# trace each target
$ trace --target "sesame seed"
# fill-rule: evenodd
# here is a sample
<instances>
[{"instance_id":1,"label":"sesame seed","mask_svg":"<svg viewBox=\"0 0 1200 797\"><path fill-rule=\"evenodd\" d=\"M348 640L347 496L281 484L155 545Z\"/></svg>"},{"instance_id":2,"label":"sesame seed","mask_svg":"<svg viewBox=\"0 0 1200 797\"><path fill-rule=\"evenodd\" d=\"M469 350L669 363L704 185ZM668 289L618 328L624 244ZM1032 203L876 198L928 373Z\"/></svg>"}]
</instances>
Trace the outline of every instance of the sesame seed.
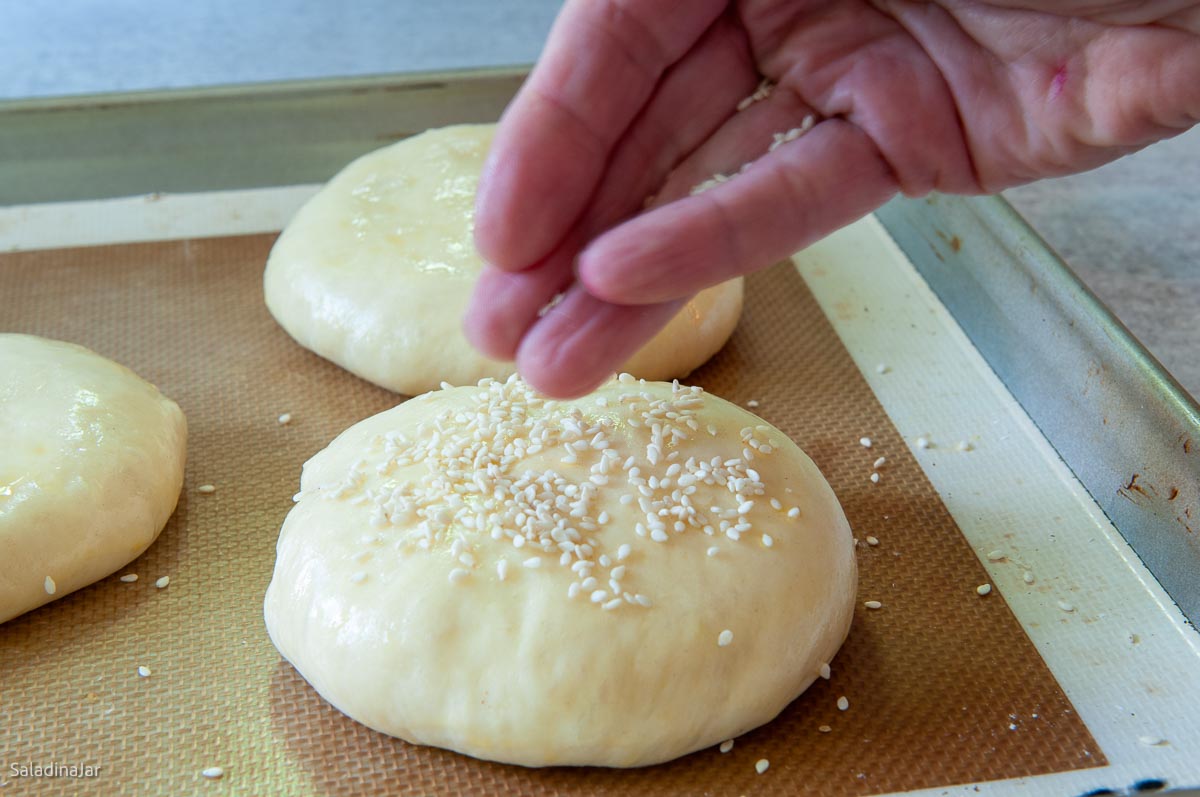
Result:
<instances>
[{"instance_id":1,"label":"sesame seed","mask_svg":"<svg viewBox=\"0 0 1200 797\"><path fill-rule=\"evenodd\" d=\"M1148 736L1140 736L1138 742L1144 746L1156 747L1165 745L1168 742L1160 737L1146 735Z\"/></svg>"},{"instance_id":2,"label":"sesame seed","mask_svg":"<svg viewBox=\"0 0 1200 797\"><path fill-rule=\"evenodd\" d=\"M866 538L867 545L874 547L879 545L879 541L876 537L868 535Z\"/></svg>"},{"instance_id":3,"label":"sesame seed","mask_svg":"<svg viewBox=\"0 0 1200 797\"><path fill-rule=\"evenodd\" d=\"M661 528L655 528L650 535L651 539L656 542L662 543L668 541L668 536Z\"/></svg>"},{"instance_id":4,"label":"sesame seed","mask_svg":"<svg viewBox=\"0 0 1200 797\"><path fill-rule=\"evenodd\" d=\"M616 556L617 561L623 561L628 558L632 551L631 546L627 543L619 545Z\"/></svg>"},{"instance_id":5,"label":"sesame seed","mask_svg":"<svg viewBox=\"0 0 1200 797\"><path fill-rule=\"evenodd\" d=\"M769 548L773 546L774 541L772 537L767 534L763 534L761 539L764 546Z\"/></svg>"},{"instance_id":6,"label":"sesame seed","mask_svg":"<svg viewBox=\"0 0 1200 797\"><path fill-rule=\"evenodd\" d=\"M873 466L876 470L880 468L886 463L886 457L881 456L874 461Z\"/></svg>"},{"instance_id":7,"label":"sesame seed","mask_svg":"<svg viewBox=\"0 0 1200 797\"><path fill-rule=\"evenodd\" d=\"M823 679L828 681L831 677L831 669L830 664L826 663L822 663L819 668L819 676Z\"/></svg>"},{"instance_id":8,"label":"sesame seed","mask_svg":"<svg viewBox=\"0 0 1200 797\"><path fill-rule=\"evenodd\" d=\"M197 492L204 494L211 494L216 491L216 487L211 484L204 484L197 487Z\"/></svg>"},{"instance_id":9,"label":"sesame seed","mask_svg":"<svg viewBox=\"0 0 1200 797\"><path fill-rule=\"evenodd\" d=\"M201 775L205 778L212 780L219 779L225 774L223 768L216 766L208 767L201 771Z\"/></svg>"},{"instance_id":10,"label":"sesame seed","mask_svg":"<svg viewBox=\"0 0 1200 797\"><path fill-rule=\"evenodd\" d=\"M540 557L530 557L522 562L523 567L531 569L535 569L540 567L542 561Z\"/></svg>"},{"instance_id":11,"label":"sesame seed","mask_svg":"<svg viewBox=\"0 0 1200 797\"><path fill-rule=\"evenodd\" d=\"M1060 609L1061 610L1068 613L1075 611L1075 607L1070 603L1065 601L1059 600L1057 604Z\"/></svg>"},{"instance_id":12,"label":"sesame seed","mask_svg":"<svg viewBox=\"0 0 1200 797\"><path fill-rule=\"evenodd\" d=\"M726 629L721 631L718 637L718 646L723 647L730 645L733 640L733 631Z\"/></svg>"},{"instance_id":13,"label":"sesame seed","mask_svg":"<svg viewBox=\"0 0 1200 797\"><path fill-rule=\"evenodd\" d=\"M155 586L159 589L163 589L167 587L170 583L170 576L162 576L155 581Z\"/></svg>"},{"instance_id":14,"label":"sesame seed","mask_svg":"<svg viewBox=\"0 0 1200 797\"><path fill-rule=\"evenodd\" d=\"M758 774L763 774L769 767L769 763L768 759L763 758L758 760L755 764L755 769Z\"/></svg>"},{"instance_id":15,"label":"sesame seed","mask_svg":"<svg viewBox=\"0 0 1200 797\"><path fill-rule=\"evenodd\" d=\"M848 710L849 706L849 702L847 697L843 695L838 698L836 703L838 710L843 711Z\"/></svg>"},{"instance_id":16,"label":"sesame seed","mask_svg":"<svg viewBox=\"0 0 1200 797\"><path fill-rule=\"evenodd\" d=\"M891 370L888 365L881 363L876 366L876 372L881 375L887 373Z\"/></svg>"},{"instance_id":17,"label":"sesame seed","mask_svg":"<svg viewBox=\"0 0 1200 797\"><path fill-rule=\"evenodd\" d=\"M448 580L453 584L457 584L463 581L469 575L469 571L462 568L453 568L448 575Z\"/></svg>"},{"instance_id":18,"label":"sesame seed","mask_svg":"<svg viewBox=\"0 0 1200 797\"><path fill-rule=\"evenodd\" d=\"M54 595L57 589L56 584L53 578L47 575L44 580L44 589L47 594Z\"/></svg>"},{"instance_id":19,"label":"sesame seed","mask_svg":"<svg viewBox=\"0 0 1200 797\"><path fill-rule=\"evenodd\" d=\"M859 441L861 446L868 449L871 448L873 444L871 438L867 437L862 437Z\"/></svg>"},{"instance_id":20,"label":"sesame seed","mask_svg":"<svg viewBox=\"0 0 1200 797\"><path fill-rule=\"evenodd\" d=\"M502 581L506 579L509 564L507 559L501 558L496 564L498 578Z\"/></svg>"},{"instance_id":21,"label":"sesame seed","mask_svg":"<svg viewBox=\"0 0 1200 797\"><path fill-rule=\"evenodd\" d=\"M712 546L707 549L706 554L710 557L715 557L719 552L719 548L716 546Z\"/></svg>"},{"instance_id":22,"label":"sesame seed","mask_svg":"<svg viewBox=\"0 0 1200 797\"><path fill-rule=\"evenodd\" d=\"M129 583L136 582L138 579L138 575L135 573L129 573L121 576L119 580L122 582Z\"/></svg>"},{"instance_id":23,"label":"sesame seed","mask_svg":"<svg viewBox=\"0 0 1200 797\"><path fill-rule=\"evenodd\" d=\"M610 611L619 607L624 601L620 598L614 598L602 604L602 609L606 611Z\"/></svg>"},{"instance_id":24,"label":"sesame seed","mask_svg":"<svg viewBox=\"0 0 1200 797\"><path fill-rule=\"evenodd\" d=\"M744 515L749 513L754 505L754 501L748 500L741 503L737 508L737 513L740 515Z\"/></svg>"},{"instance_id":25,"label":"sesame seed","mask_svg":"<svg viewBox=\"0 0 1200 797\"><path fill-rule=\"evenodd\" d=\"M279 415L277 421L279 425L285 425L289 424L292 420L292 415L286 412Z\"/></svg>"},{"instance_id":26,"label":"sesame seed","mask_svg":"<svg viewBox=\"0 0 1200 797\"><path fill-rule=\"evenodd\" d=\"M800 511L798 507L791 507L786 513L788 517L793 519L799 517Z\"/></svg>"},{"instance_id":27,"label":"sesame seed","mask_svg":"<svg viewBox=\"0 0 1200 797\"><path fill-rule=\"evenodd\" d=\"M638 604L644 607L648 607L652 606L652 602L650 598L642 594L635 594L634 599Z\"/></svg>"},{"instance_id":28,"label":"sesame seed","mask_svg":"<svg viewBox=\"0 0 1200 797\"><path fill-rule=\"evenodd\" d=\"M574 599L579 594L580 590L580 585L578 582L574 582L569 586L567 595L569 599Z\"/></svg>"},{"instance_id":29,"label":"sesame seed","mask_svg":"<svg viewBox=\"0 0 1200 797\"><path fill-rule=\"evenodd\" d=\"M992 590L992 586L988 583L984 583L976 587L975 592L981 596L985 596L989 594Z\"/></svg>"},{"instance_id":30,"label":"sesame seed","mask_svg":"<svg viewBox=\"0 0 1200 797\"><path fill-rule=\"evenodd\" d=\"M151 676L151 668L144 666L138 666L137 671L138 676L145 678Z\"/></svg>"},{"instance_id":31,"label":"sesame seed","mask_svg":"<svg viewBox=\"0 0 1200 797\"><path fill-rule=\"evenodd\" d=\"M823 733L830 733L832 730L831 726L827 725L822 725L818 727L818 732Z\"/></svg>"},{"instance_id":32,"label":"sesame seed","mask_svg":"<svg viewBox=\"0 0 1200 797\"><path fill-rule=\"evenodd\" d=\"M1035 580L1034 574L1030 571L1025 571L1023 574L1023 579L1026 584L1034 584Z\"/></svg>"},{"instance_id":33,"label":"sesame seed","mask_svg":"<svg viewBox=\"0 0 1200 797\"><path fill-rule=\"evenodd\" d=\"M990 551L987 555L987 559L993 562L997 562L1005 559L1005 553L1001 550L997 549L997 550Z\"/></svg>"},{"instance_id":34,"label":"sesame seed","mask_svg":"<svg viewBox=\"0 0 1200 797\"><path fill-rule=\"evenodd\" d=\"M614 581L619 581L624 577L626 570L626 565L620 565L610 570L610 579Z\"/></svg>"},{"instance_id":35,"label":"sesame seed","mask_svg":"<svg viewBox=\"0 0 1200 797\"><path fill-rule=\"evenodd\" d=\"M957 450L964 452L972 451L973 447L970 442L963 440L965 441L960 441L957 445Z\"/></svg>"},{"instance_id":36,"label":"sesame seed","mask_svg":"<svg viewBox=\"0 0 1200 797\"><path fill-rule=\"evenodd\" d=\"M782 510L782 505L777 498L770 498L770 504L774 510L778 510L776 511Z\"/></svg>"},{"instance_id":37,"label":"sesame seed","mask_svg":"<svg viewBox=\"0 0 1200 797\"><path fill-rule=\"evenodd\" d=\"M880 480L880 475L877 471L870 474L870 481L875 484L878 484Z\"/></svg>"},{"instance_id":38,"label":"sesame seed","mask_svg":"<svg viewBox=\"0 0 1200 797\"><path fill-rule=\"evenodd\" d=\"M590 601L594 603L603 603L608 597L609 593L605 590L601 589L597 589L590 594Z\"/></svg>"},{"instance_id":39,"label":"sesame seed","mask_svg":"<svg viewBox=\"0 0 1200 797\"><path fill-rule=\"evenodd\" d=\"M868 609L876 610L882 608L882 602L875 600L869 600L864 602L864 606Z\"/></svg>"},{"instance_id":40,"label":"sesame seed","mask_svg":"<svg viewBox=\"0 0 1200 797\"><path fill-rule=\"evenodd\" d=\"M734 739L729 739L720 743L719 748L719 752L723 754L731 751L734 745Z\"/></svg>"},{"instance_id":41,"label":"sesame seed","mask_svg":"<svg viewBox=\"0 0 1200 797\"><path fill-rule=\"evenodd\" d=\"M760 407L760 405L758 401L752 399L747 402L747 407L752 409Z\"/></svg>"},{"instance_id":42,"label":"sesame seed","mask_svg":"<svg viewBox=\"0 0 1200 797\"><path fill-rule=\"evenodd\" d=\"M916 443L917 447L921 449L928 449L932 447L931 441L927 438L922 436L917 438Z\"/></svg>"}]
</instances>

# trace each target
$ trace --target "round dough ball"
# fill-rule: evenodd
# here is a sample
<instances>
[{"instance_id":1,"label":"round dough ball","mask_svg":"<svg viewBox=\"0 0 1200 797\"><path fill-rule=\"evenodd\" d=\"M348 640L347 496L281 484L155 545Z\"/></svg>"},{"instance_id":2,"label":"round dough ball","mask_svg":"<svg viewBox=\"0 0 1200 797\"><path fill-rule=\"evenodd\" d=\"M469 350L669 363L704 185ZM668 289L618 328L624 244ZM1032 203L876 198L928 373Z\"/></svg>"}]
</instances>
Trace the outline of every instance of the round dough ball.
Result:
<instances>
[{"instance_id":1,"label":"round dough ball","mask_svg":"<svg viewBox=\"0 0 1200 797\"><path fill-rule=\"evenodd\" d=\"M463 125L428 131L366 155L347 166L301 208L274 245L265 270L264 287L266 303L273 316L298 343L363 378L396 392L413 395L437 388L442 381L467 386L487 377L503 378L514 372L513 364L487 359L470 345L460 327L471 291L484 265L472 241L475 191L495 125ZM741 313L744 283L740 277L702 292L684 307L665 328L630 360L625 369L646 379L683 378L717 352L733 332Z\"/></svg>"},{"instance_id":2,"label":"round dough ball","mask_svg":"<svg viewBox=\"0 0 1200 797\"><path fill-rule=\"evenodd\" d=\"M516 378L427 394L354 425L305 465L299 495L280 532L274 576L265 598L266 625L277 648L327 700L354 719L385 733L487 759L530 766L570 765L637 766L661 762L731 738L769 721L810 684L844 641L853 613L856 567L850 530L835 495L810 459L789 438L746 411L696 388L640 382L624 375L582 399L563 402L540 399Z\"/></svg>"},{"instance_id":3,"label":"round dough ball","mask_svg":"<svg viewBox=\"0 0 1200 797\"><path fill-rule=\"evenodd\" d=\"M175 508L183 479L186 443L186 419L177 405L128 369L77 345L17 334L0 334L0 439L5 450L0 458L0 623L101 579L137 557L155 540Z\"/></svg>"}]
</instances>

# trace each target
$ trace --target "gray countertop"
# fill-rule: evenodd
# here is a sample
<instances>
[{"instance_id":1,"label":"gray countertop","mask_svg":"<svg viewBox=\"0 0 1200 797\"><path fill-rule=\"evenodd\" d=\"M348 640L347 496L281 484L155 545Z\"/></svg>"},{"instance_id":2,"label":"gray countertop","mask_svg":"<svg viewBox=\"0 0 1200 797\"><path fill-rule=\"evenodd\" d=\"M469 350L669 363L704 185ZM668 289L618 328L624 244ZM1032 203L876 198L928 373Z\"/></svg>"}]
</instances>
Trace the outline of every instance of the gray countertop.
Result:
<instances>
[{"instance_id":1,"label":"gray countertop","mask_svg":"<svg viewBox=\"0 0 1200 797\"><path fill-rule=\"evenodd\" d=\"M366 0L338 4L315 0L196 0L190 3L164 3L147 0L57 0L55 4L0 2L0 99L368 74L520 63L534 61L559 5L559 0L460 0L454 3L421 3L414 0ZM1007 197L1194 397L1200 395L1200 223L1200 135L1200 128L1091 173L1039 183L1007 192Z\"/></svg>"}]
</instances>

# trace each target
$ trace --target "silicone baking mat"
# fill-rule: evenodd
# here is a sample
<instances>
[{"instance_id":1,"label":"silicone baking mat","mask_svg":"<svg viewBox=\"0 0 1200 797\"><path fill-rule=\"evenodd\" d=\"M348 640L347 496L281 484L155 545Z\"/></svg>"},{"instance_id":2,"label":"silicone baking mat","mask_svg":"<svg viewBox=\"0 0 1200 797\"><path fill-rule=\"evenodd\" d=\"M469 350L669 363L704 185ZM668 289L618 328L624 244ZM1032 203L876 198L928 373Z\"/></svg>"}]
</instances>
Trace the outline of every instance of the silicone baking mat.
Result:
<instances>
[{"instance_id":1,"label":"silicone baking mat","mask_svg":"<svg viewBox=\"0 0 1200 797\"><path fill-rule=\"evenodd\" d=\"M0 745L8 764L99 767L95 778L13 778L4 793L455 794L873 794L1040 774L1103 765L1105 758L999 594L979 596L974 588L989 579L794 268L775 268L748 279L746 313L729 345L688 380L755 410L798 442L827 474L859 539L860 606L848 641L833 663L833 680L817 682L772 723L740 738L728 755L709 749L660 767L626 771L567 769L531 770L482 762L444 751L416 747L361 727L325 703L274 651L262 626L261 599L271 573L276 535L298 483L300 465L343 428L399 400L296 346L270 318L261 300L261 270L274 235L241 236L0 254L0 328L78 342L132 367L180 403L190 420L188 476L178 509L157 543L122 572L140 575L134 584L113 577L0 626ZM869 481L872 463L880 454L888 458L878 485ZM224 778L205 782L201 769L222 766ZM863 600L881 600L881 610L861 609ZM764 757L771 767L760 776L753 765ZM165 590L153 585L164 574L172 578Z\"/></svg>"}]
</instances>

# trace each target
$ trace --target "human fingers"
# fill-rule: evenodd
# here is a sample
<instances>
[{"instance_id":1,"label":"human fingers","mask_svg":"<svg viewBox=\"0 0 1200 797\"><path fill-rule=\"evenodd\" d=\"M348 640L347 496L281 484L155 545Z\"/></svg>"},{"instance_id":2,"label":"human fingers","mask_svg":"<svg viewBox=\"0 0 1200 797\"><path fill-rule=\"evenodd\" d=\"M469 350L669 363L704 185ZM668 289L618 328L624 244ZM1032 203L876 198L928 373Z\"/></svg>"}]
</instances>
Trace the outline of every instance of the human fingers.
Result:
<instances>
[{"instance_id":1,"label":"human fingers","mask_svg":"<svg viewBox=\"0 0 1200 797\"><path fill-rule=\"evenodd\" d=\"M518 369L524 379L542 394L559 398L577 397L591 391L610 376L677 313L684 302L673 301L655 305L625 306L608 303L591 295L578 283L568 290L559 304L535 325L521 341L516 357Z\"/></svg>"},{"instance_id":2,"label":"human fingers","mask_svg":"<svg viewBox=\"0 0 1200 797\"><path fill-rule=\"evenodd\" d=\"M563 238L580 215L594 191L614 147L656 87L663 72L690 49L726 6L724 0L570 0L557 19L541 59L503 116L478 188L475 236L478 249L489 262L505 270L524 269L544 258Z\"/></svg>"},{"instance_id":3,"label":"human fingers","mask_svg":"<svg viewBox=\"0 0 1200 797\"><path fill-rule=\"evenodd\" d=\"M825 120L795 140L783 144L740 175L701 194L680 199L614 228L589 245L579 258L580 277L591 292L607 301L624 304L654 304L688 296L706 287L771 264L872 211L897 192L897 179L873 143L860 129L842 120Z\"/></svg>"},{"instance_id":4,"label":"human fingers","mask_svg":"<svg viewBox=\"0 0 1200 797\"><path fill-rule=\"evenodd\" d=\"M604 179L581 219L550 254L533 267L499 276L498 269L489 269L476 287L463 324L468 340L494 359L511 359L523 335L538 321L540 311L573 280L572 266L577 253L589 239L642 209L648 195L660 187L673 167L704 142L726 122L740 100L748 94L758 81L744 37L728 17L713 24L693 49L665 74L657 91L615 149Z\"/></svg>"}]
</instances>

